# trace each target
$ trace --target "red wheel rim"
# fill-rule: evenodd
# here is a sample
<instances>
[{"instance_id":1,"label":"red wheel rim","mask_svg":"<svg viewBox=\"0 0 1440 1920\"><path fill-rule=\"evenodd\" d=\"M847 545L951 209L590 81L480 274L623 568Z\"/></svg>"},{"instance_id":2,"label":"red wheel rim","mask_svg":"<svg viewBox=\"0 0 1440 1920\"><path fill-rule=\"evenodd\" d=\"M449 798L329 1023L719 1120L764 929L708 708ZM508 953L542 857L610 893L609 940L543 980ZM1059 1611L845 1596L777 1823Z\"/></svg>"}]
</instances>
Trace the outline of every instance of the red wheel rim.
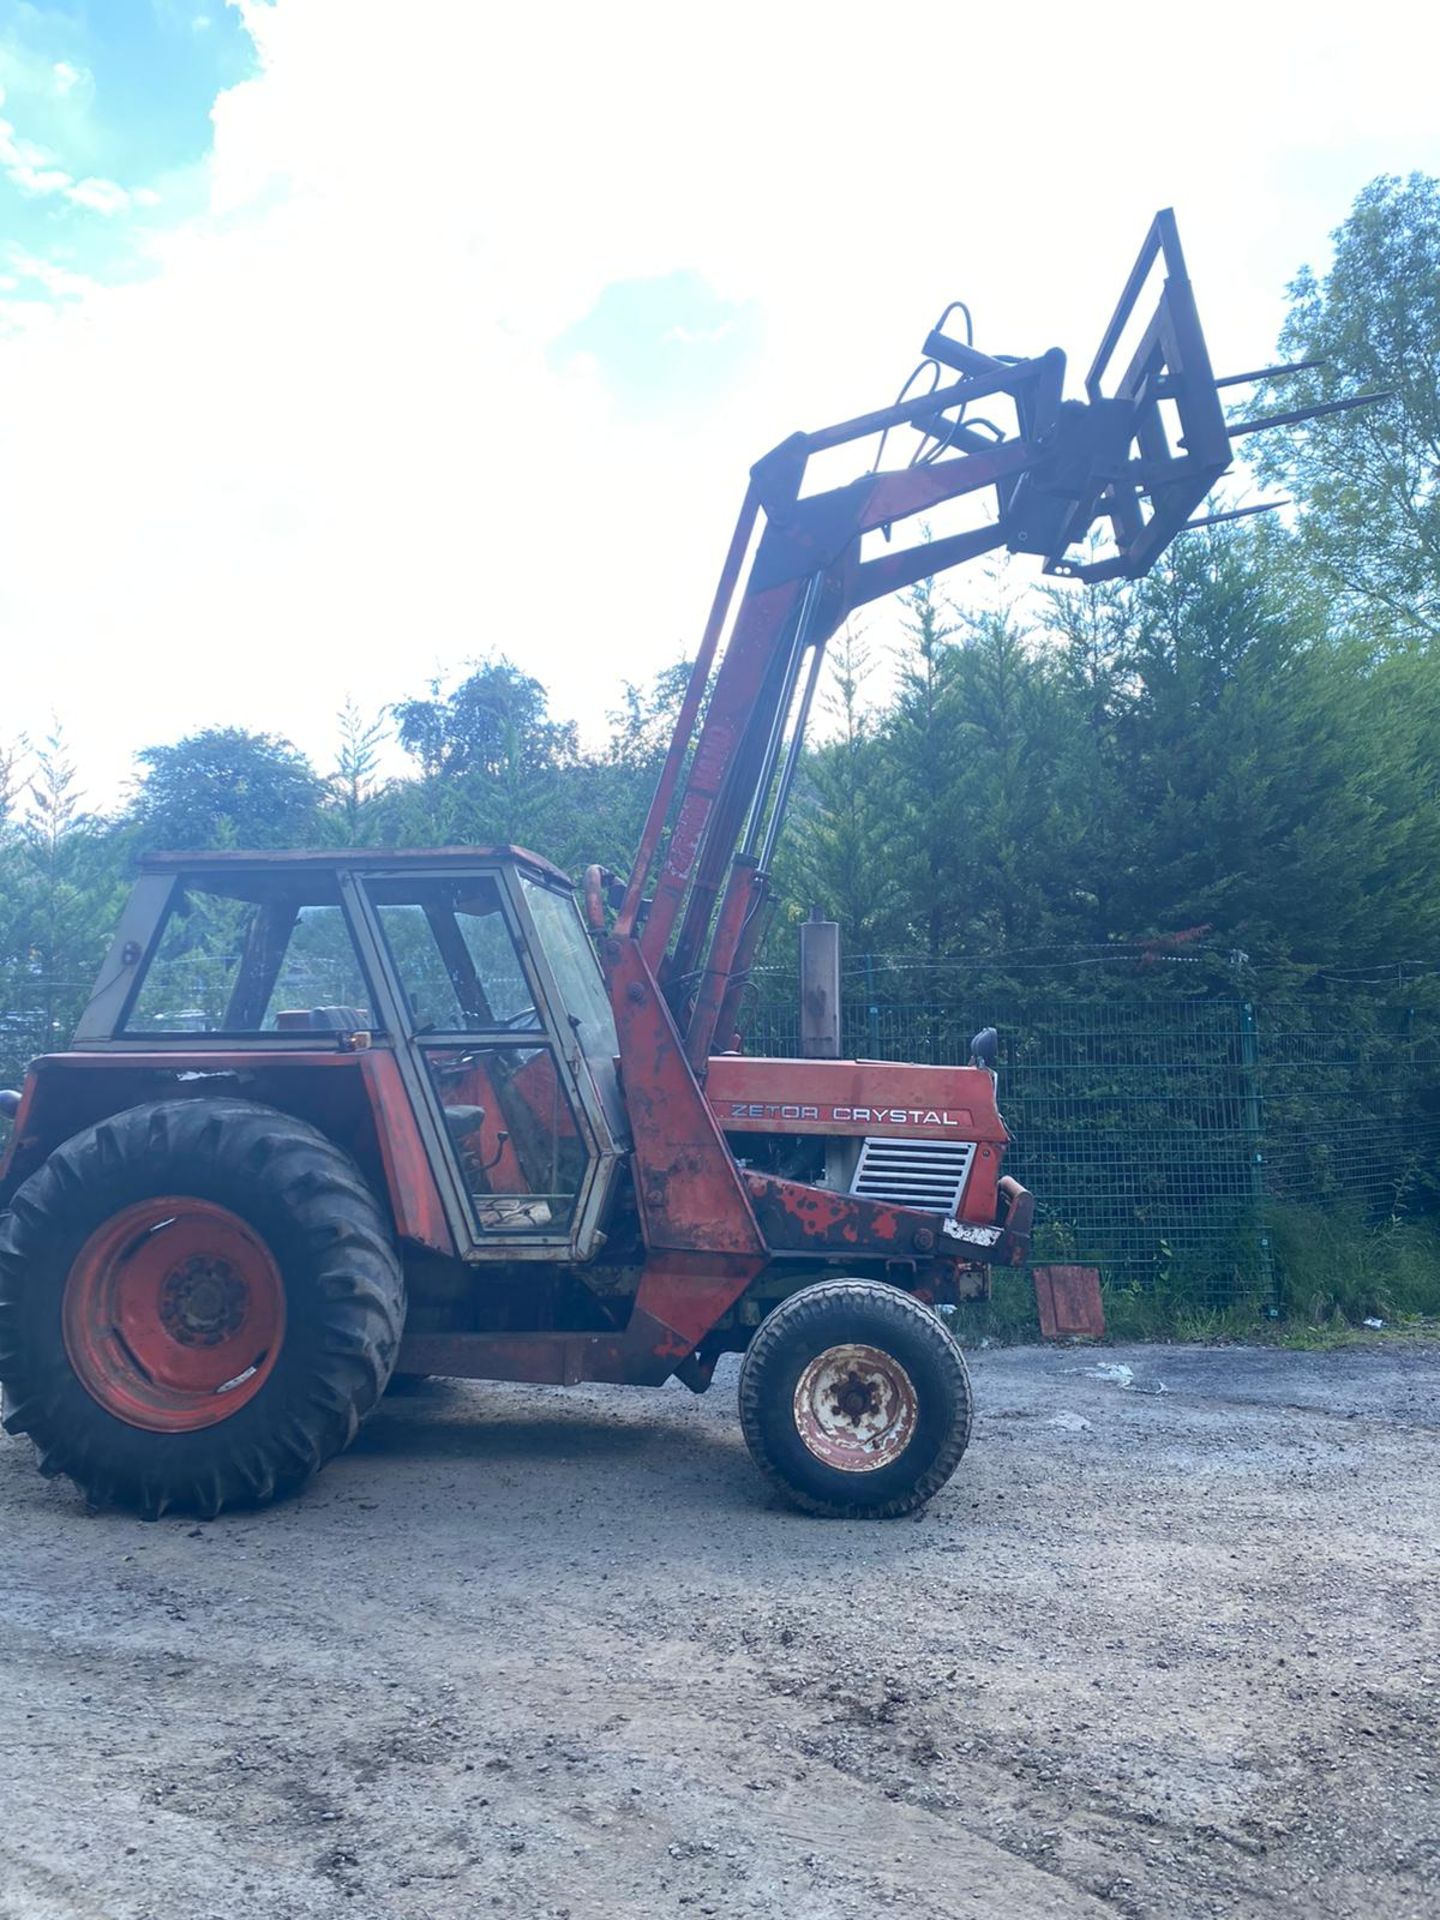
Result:
<instances>
[{"instance_id":1,"label":"red wheel rim","mask_svg":"<svg viewBox=\"0 0 1440 1920\"><path fill-rule=\"evenodd\" d=\"M243 1220L225 1208L195 1198L170 1196L146 1200L115 1214L85 1242L71 1267L62 1304L63 1336L71 1363L87 1391L108 1413L133 1426L156 1432L189 1431L211 1426L231 1416L258 1393L275 1364L285 1334L284 1288L278 1268L266 1244Z\"/></svg>"},{"instance_id":2,"label":"red wheel rim","mask_svg":"<svg viewBox=\"0 0 1440 1920\"><path fill-rule=\"evenodd\" d=\"M839 1344L818 1354L800 1374L793 1396L793 1417L802 1442L815 1458L843 1472L872 1472L898 1458L911 1443L918 1415L918 1395L909 1373L896 1357L869 1344Z\"/></svg>"}]
</instances>

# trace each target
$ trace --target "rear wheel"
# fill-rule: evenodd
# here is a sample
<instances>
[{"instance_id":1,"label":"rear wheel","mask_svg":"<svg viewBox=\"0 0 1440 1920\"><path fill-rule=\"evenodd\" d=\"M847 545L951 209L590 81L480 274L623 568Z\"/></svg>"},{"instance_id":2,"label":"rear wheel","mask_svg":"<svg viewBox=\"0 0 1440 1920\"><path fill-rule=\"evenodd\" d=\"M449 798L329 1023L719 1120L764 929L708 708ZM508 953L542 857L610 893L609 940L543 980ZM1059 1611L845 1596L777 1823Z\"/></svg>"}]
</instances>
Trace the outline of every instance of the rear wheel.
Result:
<instances>
[{"instance_id":1,"label":"rear wheel","mask_svg":"<svg viewBox=\"0 0 1440 1920\"><path fill-rule=\"evenodd\" d=\"M425 1373L404 1373L396 1372L391 1374L385 1392L392 1397L408 1397L426 1391L435 1376Z\"/></svg>"},{"instance_id":2,"label":"rear wheel","mask_svg":"<svg viewBox=\"0 0 1440 1920\"><path fill-rule=\"evenodd\" d=\"M20 1189L0 1226L0 1362L9 1431L31 1435L43 1473L70 1475L95 1503L122 1503L153 1517L172 1507L211 1516L229 1504L259 1502L292 1490L346 1444L384 1389L396 1355L403 1318L403 1275L384 1214L353 1162L320 1132L286 1114L245 1102L201 1099L158 1103L113 1115L63 1144Z\"/></svg>"},{"instance_id":3,"label":"rear wheel","mask_svg":"<svg viewBox=\"0 0 1440 1920\"><path fill-rule=\"evenodd\" d=\"M894 1517L917 1509L945 1484L960 1461L972 1430L972 1402L963 1355L950 1333L924 1304L880 1282L840 1279L804 1288L780 1304L760 1327L742 1363L738 1394L742 1427L756 1465L795 1505L809 1512L833 1516Z\"/></svg>"}]
</instances>

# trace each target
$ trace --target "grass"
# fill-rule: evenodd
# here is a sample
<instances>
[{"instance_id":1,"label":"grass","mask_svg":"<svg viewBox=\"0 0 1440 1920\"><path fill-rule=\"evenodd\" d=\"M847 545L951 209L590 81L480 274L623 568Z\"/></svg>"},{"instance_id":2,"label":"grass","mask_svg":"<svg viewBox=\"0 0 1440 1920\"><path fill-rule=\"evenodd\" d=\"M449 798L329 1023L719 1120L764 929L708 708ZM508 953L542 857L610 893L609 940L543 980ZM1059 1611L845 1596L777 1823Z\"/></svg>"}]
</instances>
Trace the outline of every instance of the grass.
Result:
<instances>
[{"instance_id":1,"label":"grass","mask_svg":"<svg viewBox=\"0 0 1440 1920\"><path fill-rule=\"evenodd\" d=\"M1165 1248L1155 1274L1144 1283L1116 1284L1101 1279L1107 1340L1115 1342L1248 1342L1320 1349L1387 1339L1440 1338L1440 1232L1431 1226L1393 1218L1373 1225L1351 1215L1298 1208L1275 1208L1266 1216L1274 1294L1256 1270L1252 1243L1230 1261L1173 1255ZM966 1345L1031 1343L1041 1338L1032 1280L1027 1271L997 1270L991 1300L959 1309L954 1325Z\"/></svg>"},{"instance_id":2,"label":"grass","mask_svg":"<svg viewBox=\"0 0 1440 1920\"><path fill-rule=\"evenodd\" d=\"M1343 1347L1410 1341L1433 1343L1440 1342L1440 1316L1412 1316L1386 1325L1380 1330L1353 1327L1347 1324L1317 1327L1296 1323L1282 1323L1272 1334L1274 1344L1297 1350L1327 1351Z\"/></svg>"},{"instance_id":3,"label":"grass","mask_svg":"<svg viewBox=\"0 0 1440 1920\"><path fill-rule=\"evenodd\" d=\"M1310 1209L1278 1209L1268 1223L1276 1271L1277 1298L1283 1319L1316 1328L1355 1328L1370 1318L1392 1323L1440 1315L1440 1235L1430 1226L1392 1218L1374 1227L1347 1215Z\"/></svg>"}]
</instances>

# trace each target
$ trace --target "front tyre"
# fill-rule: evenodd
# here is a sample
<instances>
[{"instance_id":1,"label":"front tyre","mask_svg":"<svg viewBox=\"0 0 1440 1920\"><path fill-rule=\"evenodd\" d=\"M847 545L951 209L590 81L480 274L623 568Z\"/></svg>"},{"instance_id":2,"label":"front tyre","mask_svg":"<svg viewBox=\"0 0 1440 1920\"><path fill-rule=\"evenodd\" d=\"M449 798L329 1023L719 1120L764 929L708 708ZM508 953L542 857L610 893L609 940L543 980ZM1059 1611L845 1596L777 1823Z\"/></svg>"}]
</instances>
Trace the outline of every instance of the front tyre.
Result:
<instances>
[{"instance_id":1,"label":"front tyre","mask_svg":"<svg viewBox=\"0 0 1440 1920\"><path fill-rule=\"evenodd\" d=\"M835 1280L807 1287L786 1299L763 1321L742 1361L738 1407L746 1442L759 1469L792 1503L806 1512L835 1517L894 1517L914 1511L930 1499L953 1473L971 1436L972 1402L964 1357L951 1334L925 1305L892 1287L866 1280Z\"/></svg>"},{"instance_id":2,"label":"front tyre","mask_svg":"<svg viewBox=\"0 0 1440 1920\"><path fill-rule=\"evenodd\" d=\"M232 1504L256 1504L293 1490L347 1443L385 1388L398 1348L404 1312L403 1274L386 1216L352 1160L315 1128L284 1113L244 1101L200 1098L162 1102L122 1111L64 1142L19 1189L0 1225L0 1363L9 1432L30 1434L42 1472L71 1477L95 1504L119 1504L155 1518L172 1507L210 1517Z\"/></svg>"}]
</instances>

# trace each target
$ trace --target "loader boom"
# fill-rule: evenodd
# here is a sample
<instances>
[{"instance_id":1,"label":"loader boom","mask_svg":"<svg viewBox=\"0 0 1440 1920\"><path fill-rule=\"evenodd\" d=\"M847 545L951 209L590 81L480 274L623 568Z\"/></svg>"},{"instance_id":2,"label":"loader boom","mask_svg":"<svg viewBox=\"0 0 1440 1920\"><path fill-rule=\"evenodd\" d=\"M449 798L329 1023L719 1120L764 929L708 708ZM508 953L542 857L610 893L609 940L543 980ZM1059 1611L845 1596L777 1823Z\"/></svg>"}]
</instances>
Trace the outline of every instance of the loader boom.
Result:
<instances>
[{"instance_id":1,"label":"loader boom","mask_svg":"<svg viewBox=\"0 0 1440 1920\"><path fill-rule=\"evenodd\" d=\"M1084 581L1142 577L1192 521L1191 514L1231 465L1232 448L1219 388L1287 370L1215 380L1172 212L1164 209L1153 222L1086 378L1084 400L1064 399L1065 355L1057 349L1029 359L991 357L945 331L951 308L923 344L931 391L813 433L793 435L756 462L615 925L615 938L635 938L673 1013L692 1069L701 1074L715 1044L726 1047L761 933L770 867L827 641L853 610L999 548L1040 556L1047 574ZM862 543L962 496L991 494L992 517L957 533L874 555ZM879 436L875 464L846 486L805 494L806 477L814 456ZM892 431L908 426L921 436L907 465L881 467ZM1140 301L1159 275L1153 310L1125 364L1114 372L1122 342L1133 334ZM1003 403L1014 416L1006 430L966 415L977 402ZM1108 528L1109 553L1086 549L1100 528Z\"/></svg>"}]
</instances>

